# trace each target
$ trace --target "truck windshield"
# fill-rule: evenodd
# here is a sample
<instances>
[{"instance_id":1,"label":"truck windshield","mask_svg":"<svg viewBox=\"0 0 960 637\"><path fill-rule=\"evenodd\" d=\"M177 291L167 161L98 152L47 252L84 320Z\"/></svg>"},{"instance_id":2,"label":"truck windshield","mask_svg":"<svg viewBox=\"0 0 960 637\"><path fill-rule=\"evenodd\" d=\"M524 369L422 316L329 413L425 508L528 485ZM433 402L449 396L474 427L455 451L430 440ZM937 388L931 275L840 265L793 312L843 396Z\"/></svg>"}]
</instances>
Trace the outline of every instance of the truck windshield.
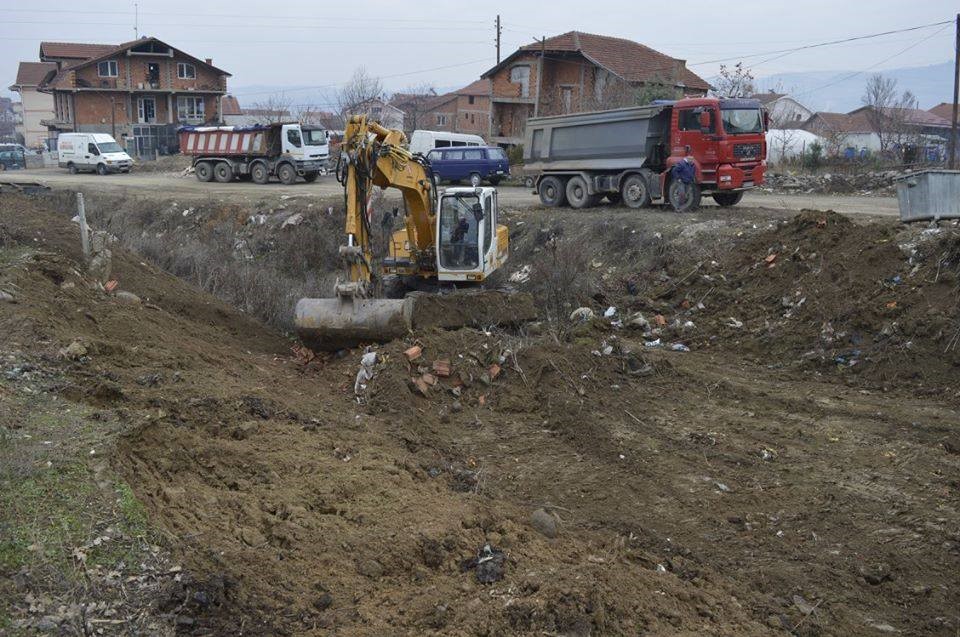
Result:
<instances>
[{"instance_id":1,"label":"truck windshield","mask_svg":"<svg viewBox=\"0 0 960 637\"><path fill-rule=\"evenodd\" d=\"M113 153L124 152L120 145L116 142L104 142L96 144L101 153Z\"/></svg>"},{"instance_id":2,"label":"truck windshield","mask_svg":"<svg viewBox=\"0 0 960 637\"><path fill-rule=\"evenodd\" d=\"M303 129L303 137L305 144L313 146L318 146L327 144L327 140L326 131L321 129Z\"/></svg>"},{"instance_id":3,"label":"truck windshield","mask_svg":"<svg viewBox=\"0 0 960 637\"><path fill-rule=\"evenodd\" d=\"M758 133L762 132L762 119L760 110L756 109L722 109L721 114L724 131L729 135Z\"/></svg>"}]
</instances>

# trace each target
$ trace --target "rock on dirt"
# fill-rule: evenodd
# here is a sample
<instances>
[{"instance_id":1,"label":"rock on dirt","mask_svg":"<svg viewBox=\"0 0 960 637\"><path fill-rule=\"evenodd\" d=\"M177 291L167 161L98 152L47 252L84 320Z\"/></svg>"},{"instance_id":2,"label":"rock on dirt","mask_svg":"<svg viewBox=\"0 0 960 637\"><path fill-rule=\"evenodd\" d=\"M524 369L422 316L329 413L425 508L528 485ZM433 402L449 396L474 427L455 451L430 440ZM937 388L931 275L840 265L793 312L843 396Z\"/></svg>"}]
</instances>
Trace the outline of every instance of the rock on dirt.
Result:
<instances>
[{"instance_id":1,"label":"rock on dirt","mask_svg":"<svg viewBox=\"0 0 960 637\"><path fill-rule=\"evenodd\" d=\"M531 525L540 533L549 538L556 538L558 534L558 529L556 519L543 508L538 508L531 514Z\"/></svg>"}]
</instances>

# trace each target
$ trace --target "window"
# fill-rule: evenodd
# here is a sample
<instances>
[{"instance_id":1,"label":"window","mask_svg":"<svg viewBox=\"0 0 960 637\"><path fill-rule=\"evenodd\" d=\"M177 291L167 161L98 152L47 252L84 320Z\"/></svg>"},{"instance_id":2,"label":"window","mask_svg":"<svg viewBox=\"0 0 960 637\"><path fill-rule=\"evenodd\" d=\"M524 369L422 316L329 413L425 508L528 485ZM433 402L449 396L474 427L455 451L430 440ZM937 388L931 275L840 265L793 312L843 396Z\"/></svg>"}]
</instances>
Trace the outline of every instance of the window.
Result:
<instances>
[{"instance_id":1,"label":"window","mask_svg":"<svg viewBox=\"0 0 960 637\"><path fill-rule=\"evenodd\" d=\"M471 195L469 196L448 196L442 198L439 223L441 239L441 266L448 269L469 270L476 268L479 263L479 228L478 217L482 219L482 208L478 197Z\"/></svg>"},{"instance_id":2,"label":"window","mask_svg":"<svg viewBox=\"0 0 960 637\"><path fill-rule=\"evenodd\" d=\"M451 146L451 144L449 140L438 140L436 141L435 142L435 148L445 148Z\"/></svg>"},{"instance_id":3,"label":"window","mask_svg":"<svg viewBox=\"0 0 960 637\"><path fill-rule=\"evenodd\" d=\"M730 135L759 133L763 131L763 119L759 109L721 109L721 115L725 132Z\"/></svg>"},{"instance_id":4,"label":"window","mask_svg":"<svg viewBox=\"0 0 960 637\"><path fill-rule=\"evenodd\" d=\"M177 97L178 121L197 122L203 122L205 117L203 97L184 96Z\"/></svg>"},{"instance_id":5,"label":"window","mask_svg":"<svg viewBox=\"0 0 960 637\"><path fill-rule=\"evenodd\" d=\"M437 115L436 113L436 124L442 126L447 124L447 115L438 113Z\"/></svg>"},{"instance_id":6,"label":"window","mask_svg":"<svg viewBox=\"0 0 960 637\"><path fill-rule=\"evenodd\" d=\"M519 65L511 68L510 75L510 82L516 84L520 84L520 97L529 97L529 85L530 67L526 65Z\"/></svg>"},{"instance_id":7,"label":"window","mask_svg":"<svg viewBox=\"0 0 960 637\"><path fill-rule=\"evenodd\" d=\"M298 148L302 146L301 137L299 131L293 129L287 130L287 139L289 143Z\"/></svg>"},{"instance_id":8,"label":"window","mask_svg":"<svg viewBox=\"0 0 960 637\"><path fill-rule=\"evenodd\" d=\"M700 131L700 114L704 110L700 108L680 110L678 114L678 129L684 131ZM712 111L707 111L710 115L710 125L708 131L710 133L715 133L715 119Z\"/></svg>"},{"instance_id":9,"label":"window","mask_svg":"<svg viewBox=\"0 0 960 637\"><path fill-rule=\"evenodd\" d=\"M156 119L156 106L154 98L138 98L138 119L139 123L155 123Z\"/></svg>"},{"instance_id":10,"label":"window","mask_svg":"<svg viewBox=\"0 0 960 637\"><path fill-rule=\"evenodd\" d=\"M194 64L184 63L178 63L177 67L179 79L196 79L196 70Z\"/></svg>"},{"instance_id":11,"label":"window","mask_svg":"<svg viewBox=\"0 0 960 637\"><path fill-rule=\"evenodd\" d=\"M466 160L472 160L474 161L483 159L483 154L481 150L468 150L463 152L463 158Z\"/></svg>"},{"instance_id":12,"label":"window","mask_svg":"<svg viewBox=\"0 0 960 637\"><path fill-rule=\"evenodd\" d=\"M570 113L572 108L572 97L573 91L572 87L565 86L560 88L561 98L561 102L563 113Z\"/></svg>"},{"instance_id":13,"label":"window","mask_svg":"<svg viewBox=\"0 0 960 637\"><path fill-rule=\"evenodd\" d=\"M97 147L94 143L89 143L88 145L87 152L92 155L97 156L101 155Z\"/></svg>"},{"instance_id":14,"label":"window","mask_svg":"<svg viewBox=\"0 0 960 637\"><path fill-rule=\"evenodd\" d=\"M454 151L452 150L444 152L444 160L452 160L459 161L464 159L464 155L463 151L458 150Z\"/></svg>"},{"instance_id":15,"label":"window","mask_svg":"<svg viewBox=\"0 0 960 637\"><path fill-rule=\"evenodd\" d=\"M468 96L468 102L471 106L472 105L475 103L475 96L471 96Z\"/></svg>"},{"instance_id":16,"label":"window","mask_svg":"<svg viewBox=\"0 0 960 637\"><path fill-rule=\"evenodd\" d=\"M490 159L499 160L506 160L507 158L505 153L502 148L489 148L488 151L488 155Z\"/></svg>"},{"instance_id":17,"label":"window","mask_svg":"<svg viewBox=\"0 0 960 637\"><path fill-rule=\"evenodd\" d=\"M118 77L118 62L115 60L109 60L98 63L98 77Z\"/></svg>"},{"instance_id":18,"label":"window","mask_svg":"<svg viewBox=\"0 0 960 637\"><path fill-rule=\"evenodd\" d=\"M484 205L485 213L484 240L481 249L481 254L485 254L490 248L492 244L492 232L495 221L492 214L493 207L492 202L492 195L487 195L485 198Z\"/></svg>"}]
</instances>

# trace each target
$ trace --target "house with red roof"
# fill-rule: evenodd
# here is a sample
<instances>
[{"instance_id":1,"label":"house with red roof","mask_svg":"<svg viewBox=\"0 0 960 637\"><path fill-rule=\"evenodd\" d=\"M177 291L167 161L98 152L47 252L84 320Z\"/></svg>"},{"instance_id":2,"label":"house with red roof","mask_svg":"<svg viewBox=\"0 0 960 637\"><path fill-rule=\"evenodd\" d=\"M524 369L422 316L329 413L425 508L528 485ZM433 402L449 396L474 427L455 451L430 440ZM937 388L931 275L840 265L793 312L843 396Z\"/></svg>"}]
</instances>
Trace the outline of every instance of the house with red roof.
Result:
<instances>
[{"instance_id":1,"label":"house with red roof","mask_svg":"<svg viewBox=\"0 0 960 637\"><path fill-rule=\"evenodd\" d=\"M704 96L710 88L709 83L687 68L684 60L673 58L632 40L574 31L557 36L523 46L480 76L491 83L491 122L490 141L504 145L521 144L527 118L618 107L635 103L643 88L657 88L673 97Z\"/></svg>"},{"instance_id":2,"label":"house with red roof","mask_svg":"<svg viewBox=\"0 0 960 637\"><path fill-rule=\"evenodd\" d=\"M490 79L481 79L459 89L440 95L416 95L399 93L392 96L391 103L405 112L405 125L409 132L418 129L475 134L489 139L490 133L491 85Z\"/></svg>"},{"instance_id":3,"label":"house with red roof","mask_svg":"<svg viewBox=\"0 0 960 637\"><path fill-rule=\"evenodd\" d=\"M109 133L133 154L144 155L176 151L176 127L186 124L199 124L222 121L220 100L226 94L227 72L214 66L211 59L199 59L156 38L143 37L120 45L80 43L41 42L39 52L40 62L21 62L18 78L22 100L26 89L48 98L53 105L38 122L46 137L53 138L65 131Z\"/></svg>"}]
</instances>

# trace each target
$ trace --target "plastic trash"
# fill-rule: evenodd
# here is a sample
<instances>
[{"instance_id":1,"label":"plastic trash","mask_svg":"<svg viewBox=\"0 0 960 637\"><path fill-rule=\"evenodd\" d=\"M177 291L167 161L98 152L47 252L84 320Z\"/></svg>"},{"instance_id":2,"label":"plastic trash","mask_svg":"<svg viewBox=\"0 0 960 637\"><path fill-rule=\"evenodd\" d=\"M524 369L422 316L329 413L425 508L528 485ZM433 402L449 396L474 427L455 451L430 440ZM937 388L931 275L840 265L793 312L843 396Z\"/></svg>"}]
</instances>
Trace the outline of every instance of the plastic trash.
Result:
<instances>
[{"instance_id":1,"label":"plastic trash","mask_svg":"<svg viewBox=\"0 0 960 637\"><path fill-rule=\"evenodd\" d=\"M604 315L603 313L604 318L609 318L613 317L616 313L616 307L612 306L610 306L605 310Z\"/></svg>"},{"instance_id":2,"label":"plastic trash","mask_svg":"<svg viewBox=\"0 0 960 637\"><path fill-rule=\"evenodd\" d=\"M675 343L671 345L671 351L684 352L691 352L690 348L684 344L680 343Z\"/></svg>"}]
</instances>

